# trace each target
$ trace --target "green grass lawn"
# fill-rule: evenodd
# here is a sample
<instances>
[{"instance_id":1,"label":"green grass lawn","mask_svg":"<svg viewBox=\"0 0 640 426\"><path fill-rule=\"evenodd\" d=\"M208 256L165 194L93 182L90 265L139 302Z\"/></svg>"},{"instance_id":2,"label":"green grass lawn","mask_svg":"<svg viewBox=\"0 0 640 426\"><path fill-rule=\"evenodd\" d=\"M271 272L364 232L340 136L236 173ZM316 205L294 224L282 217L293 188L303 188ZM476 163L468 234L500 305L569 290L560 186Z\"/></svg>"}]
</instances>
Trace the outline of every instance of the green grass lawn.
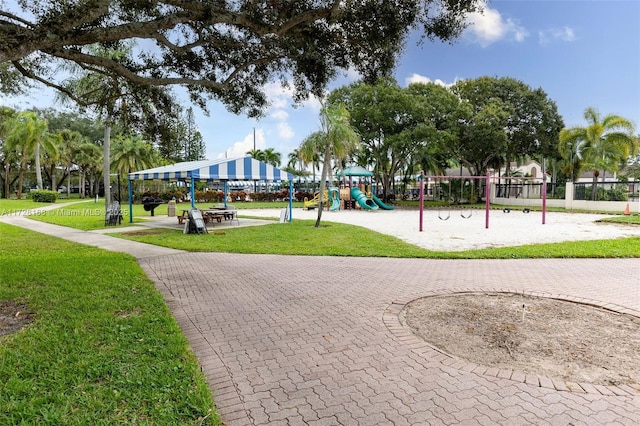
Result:
<instances>
[{"instance_id":1,"label":"green grass lawn","mask_svg":"<svg viewBox=\"0 0 640 426\"><path fill-rule=\"evenodd\" d=\"M325 221L320 228L313 227L315 221L305 220L296 220L285 224L277 223L252 227L233 228L229 227L211 229L209 234L183 234L180 230L157 229L141 232L115 234L126 239L190 251L296 255L315 255L369 257L468 259L554 258L564 258L577 257L587 258L606 257L640 257L640 238L570 242L528 245L502 248L493 248L453 252L430 251L405 242L392 236L382 234L362 227Z\"/></svg>"},{"instance_id":2,"label":"green grass lawn","mask_svg":"<svg viewBox=\"0 0 640 426\"><path fill-rule=\"evenodd\" d=\"M28 210L49 206L53 204L61 206L66 204L70 202L75 202L80 200L73 200L75 199L67 200L59 200L55 203L47 203L35 202L31 200L0 199L0 215L24 215Z\"/></svg>"},{"instance_id":3,"label":"green grass lawn","mask_svg":"<svg viewBox=\"0 0 640 426\"><path fill-rule=\"evenodd\" d=\"M373 257L443 258L501 258L640 257L640 239L636 238L571 242L543 244L453 252L439 252L426 250L404 242L394 237L385 235L360 227L323 221L320 228L313 227L313 221L295 220L288 224L275 224L256 227L213 229L209 235L184 235L181 231L167 230L154 230L143 235L120 233L115 235L129 239L174 248L193 251L211 251L241 253L257 253ZM87 230L104 228L104 204L92 201L65 206L32 218L52 223ZM232 204L239 208L241 217L243 208L273 208L274 204L284 208L287 203L238 203ZM621 216L615 215L603 221L619 221L633 225L640 225L640 215ZM147 219L151 215L140 205L133 205L134 224ZM177 206L178 215L184 209L190 208L190 204L184 203ZM157 207L157 214L166 214L166 205ZM128 224L128 211L125 211L124 225ZM204 203L196 207L209 208L210 204ZM0 212L4 205L3 199L0 203ZM274 218L279 213L274 208ZM127 204L122 209L129 209Z\"/></svg>"},{"instance_id":4,"label":"green grass lawn","mask_svg":"<svg viewBox=\"0 0 640 426\"><path fill-rule=\"evenodd\" d=\"M31 215L30 218L48 223L65 226L87 231L107 228L105 224L105 207L104 200L100 200L96 203L94 199L81 200L72 199L63 201L74 203L67 205L58 201L56 204L58 208L51 210L39 212ZM37 203L27 200L0 200L0 214L24 214L30 210L48 206L51 204ZM254 203L237 203L231 204L239 210L250 208L283 208L289 205L285 202L258 202ZM133 204L133 225L142 222L151 216L150 212L144 210L143 204ZM129 218L129 206L126 202L121 207L123 215L122 225L126 226L130 225ZM177 215L183 210L191 209L190 203L181 203L176 205ZM155 214L160 215L167 215L167 204L156 207ZM199 203L195 206L205 210L215 204L209 203ZM301 207L302 203L293 204Z\"/></svg>"},{"instance_id":5,"label":"green grass lawn","mask_svg":"<svg viewBox=\"0 0 640 426\"><path fill-rule=\"evenodd\" d=\"M87 424L211 425L219 423L210 392L196 360L162 297L132 257L72 243L0 223L0 300L16 301L27 305L35 320L20 332L0 337L0 424L76 425Z\"/></svg>"}]
</instances>

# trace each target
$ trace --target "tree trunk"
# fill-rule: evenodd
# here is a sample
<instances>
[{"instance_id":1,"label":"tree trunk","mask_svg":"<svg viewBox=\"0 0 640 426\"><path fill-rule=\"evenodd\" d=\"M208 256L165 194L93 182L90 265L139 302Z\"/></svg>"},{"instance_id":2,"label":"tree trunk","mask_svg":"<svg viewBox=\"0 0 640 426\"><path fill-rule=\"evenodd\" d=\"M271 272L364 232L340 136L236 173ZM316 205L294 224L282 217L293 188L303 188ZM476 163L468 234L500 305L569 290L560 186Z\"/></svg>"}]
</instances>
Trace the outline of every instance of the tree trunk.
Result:
<instances>
[{"instance_id":1,"label":"tree trunk","mask_svg":"<svg viewBox=\"0 0 640 426\"><path fill-rule=\"evenodd\" d=\"M10 192L10 187L9 183L10 179L9 177L10 169L10 164L8 161L4 168L5 169L4 184L4 198L7 199L11 196L9 194Z\"/></svg>"},{"instance_id":2,"label":"tree trunk","mask_svg":"<svg viewBox=\"0 0 640 426\"><path fill-rule=\"evenodd\" d=\"M51 190L53 191L57 191L57 187L56 170L56 166L54 165L51 166L50 176Z\"/></svg>"},{"instance_id":3,"label":"tree trunk","mask_svg":"<svg viewBox=\"0 0 640 426\"><path fill-rule=\"evenodd\" d=\"M70 199L70 195L71 177L71 165L68 166L67 183L67 198Z\"/></svg>"},{"instance_id":4,"label":"tree trunk","mask_svg":"<svg viewBox=\"0 0 640 426\"><path fill-rule=\"evenodd\" d=\"M104 136L103 172L104 178L104 193L106 209L111 203L110 178L110 134L111 128L108 123L105 127Z\"/></svg>"},{"instance_id":5,"label":"tree trunk","mask_svg":"<svg viewBox=\"0 0 640 426\"><path fill-rule=\"evenodd\" d=\"M597 184L599 173L599 171L594 171L593 179L592 184L592 190L591 199L592 201L596 201L597 195Z\"/></svg>"},{"instance_id":6,"label":"tree trunk","mask_svg":"<svg viewBox=\"0 0 640 426\"><path fill-rule=\"evenodd\" d=\"M39 140L36 144L35 151L35 167L37 184L37 188L38 190L42 190L43 188L43 184L41 167L40 160L40 145Z\"/></svg>"},{"instance_id":7,"label":"tree trunk","mask_svg":"<svg viewBox=\"0 0 640 426\"><path fill-rule=\"evenodd\" d=\"M327 168L330 167L331 148L328 144L325 151L325 156L322 170L321 177L319 193L318 216L314 227L318 227L320 226L324 200L324 193L326 186L325 182L327 175Z\"/></svg>"}]
</instances>

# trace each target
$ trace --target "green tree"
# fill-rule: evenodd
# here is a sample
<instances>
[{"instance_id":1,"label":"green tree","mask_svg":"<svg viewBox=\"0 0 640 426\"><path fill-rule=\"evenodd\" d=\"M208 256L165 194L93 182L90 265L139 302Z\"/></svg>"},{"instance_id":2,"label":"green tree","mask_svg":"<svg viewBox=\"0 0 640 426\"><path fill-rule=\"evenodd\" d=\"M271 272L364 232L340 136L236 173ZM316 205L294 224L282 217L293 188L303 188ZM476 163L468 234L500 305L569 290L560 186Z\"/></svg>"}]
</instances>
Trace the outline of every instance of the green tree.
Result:
<instances>
[{"instance_id":1,"label":"green tree","mask_svg":"<svg viewBox=\"0 0 640 426\"><path fill-rule=\"evenodd\" d=\"M247 151L245 154L259 161L264 161L265 159L265 154L263 150L258 149L254 149Z\"/></svg>"},{"instance_id":2,"label":"green tree","mask_svg":"<svg viewBox=\"0 0 640 426\"><path fill-rule=\"evenodd\" d=\"M110 184L110 141L112 127L117 123L128 131L139 130L152 138L173 137L167 126L171 127L178 118L181 107L177 105L168 89L163 86L151 86L137 83L109 73L98 65L84 70L78 66L71 65L67 70L73 74L73 78L67 79L59 100L77 102L81 107L91 107L104 124L103 161L105 202L107 206L111 201ZM131 44L121 44L115 48L92 45L87 48L90 53L106 61L131 61L133 49Z\"/></svg>"},{"instance_id":3,"label":"green tree","mask_svg":"<svg viewBox=\"0 0 640 426\"><path fill-rule=\"evenodd\" d=\"M290 152L287 157L288 160L287 165L284 170L295 175L300 176L305 176L309 174L305 169L305 165L300 148L296 148Z\"/></svg>"},{"instance_id":4,"label":"green tree","mask_svg":"<svg viewBox=\"0 0 640 426\"><path fill-rule=\"evenodd\" d=\"M8 198L10 193L11 179L11 174L12 166L17 163L18 159L16 153L9 145L6 140L8 129L9 120L13 118L18 113L10 107L0 106L0 163L3 183L2 198Z\"/></svg>"},{"instance_id":5,"label":"green tree","mask_svg":"<svg viewBox=\"0 0 640 426\"><path fill-rule=\"evenodd\" d=\"M321 96L328 82L342 69L354 68L370 82L391 72L410 30L420 26L427 38L453 41L466 25L466 14L484 7L484 0L393 0L389 1L371 0L340 2L333 0L272 1L263 2L96 0L71 2L15 1L13 9L3 6L0 15L0 73L3 77L2 90L18 89L4 84L4 76L18 83L26 79L64 91L68 89L60 81L68 76L54 71L62 63L74 63L86 70L96 70L106 77L120 81L124 79L137 85L162 87L179 85L187 87L191 100L204 109L207 99L216 99L224 103L231 111L259 115L267 103L266 83L291 75L297 101L312 93ZM96 44L118 50L132 41L144 41L148 46L136 57L105 57L86 47ZM68 95L82 103L86 100L67 90Z\"/></svg>"},{"instance_id":6,"label":"green tree","mask_svg":"<svg viewBox=\"0 0 640 426\"><path fill-rule=\"evenodd\" d=\"M47 131L43 136L41 145L42 147L42 162L43 170L48 180L49 189L57 192L58 178L57 170L60 165L62 144L62 136L60 133Z\"/></svg>"},{"instance_id":7,"label":"green tree","mask_svg":"<svg viewBox=\"0 0 640 426\"><path fill-rule=\"evenodd\" d=\"M604 175L607 171L616 172L626 163L629 158L636 155L638 151L638 139L634 136L635 127L631 121L616 115L609 115L602 117L596 109L589 107L584 111L584 117L588 124L585 128L579 126L563 129L560 135L560 146L576 146L576 153L581 159L584 168L593 172L592 200L596 200L597 190L597 181L601 171ZM567 151L562 149L565 156Z\"/></svg>"},{"instance_id":8,"label":"green tree","mask_svg":"<svg viewBox=\"0 0 640 426\"><path fill-rule=\"evenodd\" d=\"M406 171L407 175L414 174L420 170L437 174L442 174L449 167L458 163L459 153L456 149L459 145L459 131L460 123L467 119L469 115L468 105L460 100L450 89L434 83L415 83L409 85L406 90L411 98L414 105L413 113L416 117L418 128L416 129L417 151L409 163L412 167L408 167Z\"/></svg>"},{"instance_id":9,"label":"green tree","mask_svg":"<svg viewBox=\"0 0 640 426\"><path fill-rule=\"evenodd\" d=\"M369 164L373 166L378 181L382 183L385 197L393 184L395 175L407 165L407 161L415 154L421 139L417 131L419 127L414 112L415 103L405 90L399 87L395 81L390 79L382 79L374 85L359 82L335 91L329 96L329 102L344 103L350 114L351 119L350 123L359 133L362 143L362 148L359 152L358 163L365 165Z\"/></svg>"},{"instance_id":10,"label":"green tree","mask_svg":"<svg viewBox=\"0 0 640 426\"><path fill-rule=\"evenodd\" d=\"M303 142L298 149L299 153L299 157L302 163L303 167L308 167L306 166L311 165L312 169L311 176L312 174L312 180L315 186L316 178L316 172L320 171L321 155L321 151L322 147L318 145L314 147L313 142L321 143L319 139L313 139L306 143Z\"/></svg>"},{"instance_id":11,"label":"green tree","mask_svg":"<svg viewBox=\"0 0 640 426\"><path fill-rule=\"evenodd\" d=\"M332 158L338 160L343 158L358 148L360 141L360 137L350 123L350 115L346 108L343 104L333 104L323 107L320 116L321 130L313 133L304 140L301 145L301 151L306 152L313 150L317 150L323 153L323 163L320 182L319 195L318 216L314 227L320 227L324 200L324 192L326 188L326 181Z\"/></svg>"},{"instance_id":12,"label":"green tree","mask_svg":"<svg viewBox=\"0 0 640 426\"><path fill-rule=\"evenodd\" d=\"M183 157L183 161L196 161L205 159L206 150L202 135L195 123L193 110L190 106L186 111L185 115L181 117L181 121L184 122L183 149L184 154Z\"/></svg>"},{"instance_id":13,"label":"green tree","mask_svg":"<svg viewBox=\"0 0 640 426\"><path fill-rule=\"evenodd\" d=\"M114 140L112 148L112 169L122 176L126 176L130 173L154 167L159 163L160 158L157 152L152 145L137 135L118 135Z\"/></svg>"},{"instance_id":14,"label":"green tree","mask_svg":"<svg viewBox=\"0 0 640 426\"><path fill-rule=\"evenodd\" d=\"M488 166L496 168L503 166L510 167L511 162L533 157L541 160L544 156L557 156L558 136L564 125L555 105L541 88L533 89L516 79L505 77L500 78L482 77L474 80L464 80L455 84L452 89L470 108L470 116L461 122L460 145L463 156L461 160L477 175L484 175Z\"/></svg>"},{"instance_id":15,"label":"green tree","mask_svg":"<svg viewBox=\"0 0 640 426\"><path fill-rule=\"evenodd\" d=\"M85 188L88 186L90 189L90 195L94 196L98 194L98 186L99 178L102 173L103 161L102 156L104 151L94 143L86 142L81 144L73 154L74 162L79 168L79 194L80 198L85 198L86 194Z\"/></svg>"},{"instance_id":16,"label":"green tree","mask_svg":"<svg viewBox=\"0 0 640 426\"><path fill-rule=\"evenodd\" d=\"M278 151L277 153L274 148L268 148L263 151L263 154L264 162L271 165L275 167L280 167L281 161L281 155Z\"/></svg>"},{"instance_id":17,"label":"green tree","mask_svg":"<svg viewBox=\"0 0 640 426\"><path fill-rule=\"evenodd\" d=\"M40 149L43 138L47 130L47 121L39 118L35 112L28 111L18 112L16 116L8 120L6 134L6 142L9 149L18 152L18 156L20 160L18 186L18 199L22 194L22 189L24 178L24 174L31 159L34 159L35 163L36 180L38 189L43 189L41 165Z\"/></svg>"},{"instance_id":18,"label":"green tree","mask_svg":"<svg viewBox=\"0 0 640 426\"><path fill-rule=\"evenodd\" d=\"M71 172L74 165L75 155L78 151L80 147L87 139L79 132L74 130L65 129L58 132L61 138L60 149L60 159L66 173L62 176L67 180L66 184L67 198L70 198L71 188Z\"/></svg>"}]
</instances>

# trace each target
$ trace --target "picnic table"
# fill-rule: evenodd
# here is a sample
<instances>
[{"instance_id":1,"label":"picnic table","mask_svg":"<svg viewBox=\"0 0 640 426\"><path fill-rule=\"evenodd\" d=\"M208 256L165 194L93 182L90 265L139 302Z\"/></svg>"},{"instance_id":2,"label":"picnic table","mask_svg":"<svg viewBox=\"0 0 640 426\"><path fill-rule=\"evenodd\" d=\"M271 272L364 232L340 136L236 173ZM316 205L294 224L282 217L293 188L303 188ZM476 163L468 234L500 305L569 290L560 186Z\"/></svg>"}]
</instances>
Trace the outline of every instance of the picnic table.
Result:
<instances>
[{"instance_id":1,"label":"picnic table","mask_svg":"<svg viewBox=\"0 0 640 426\"><path fill-rule=\"evenodd\" d=\"M231 206L214 206L202 212L211 219L215 219L220 224L224 218L224 220L229 220L231 225L234 219L239 225L239 222L237 214L238 210Z\"/></svg>"},{"instance_id":2,"label":"picnic table","mask_svg":"<svg viewBox=\"0 0 640 426\"><path fill-rule=\"evenodd\" d=\"M214 206L207 209L201 210L202 217L205 223L213 223L214 219L217 223L221 223L223 219L224 221L229 220L231 225L234 220L239 224L237 213L239 211L232 206L223 207L225 206ZM190 209L183 209L181 215L177 216L178 223L182 225L188 217Z\"/></svg>"}]
</instances>

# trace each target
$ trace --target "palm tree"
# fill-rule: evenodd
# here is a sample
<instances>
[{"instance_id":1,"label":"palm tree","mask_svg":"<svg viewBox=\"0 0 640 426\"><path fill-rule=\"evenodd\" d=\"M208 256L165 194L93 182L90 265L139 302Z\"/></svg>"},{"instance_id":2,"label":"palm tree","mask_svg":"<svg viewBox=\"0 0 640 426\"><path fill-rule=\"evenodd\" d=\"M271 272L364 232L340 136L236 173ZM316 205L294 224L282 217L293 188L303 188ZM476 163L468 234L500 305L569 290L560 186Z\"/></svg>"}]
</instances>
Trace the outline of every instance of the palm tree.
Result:
<instances>
[{"instance_id":1,"label":"palm tree","mask_svg":"<svg viewBox=\"0 0 640 426\"><path fill-rule=\"evenodd\" d=\"M263 151L263 157L262 161L275 167L279 167L281 163L281 155L280 153L275 151L274 148L268 148Z\"/></svg>"},{"instance_id":2,"label":"palm tree","mask_svg":"<svg viewBox=\"0 0 640 426\"><path fill-rule=\"evenodd\" d=\"M103 161L102 157L103 151L100 147L90 142L86 142L81 144L73 154L75 164L79 167L80 174L79 179L79 184L80 198L84 198L87 175L89 176L89 188L97 194L97 178L100 174L102 170Z\"/></svg>"},{"instance_id":3,"label":"palm tree","mask_svg":"<svg viewBox=\"0 0 640 426\"><path fill-rule=\"evenodd\" d=\"M43 136L47 129L47 121L39 119L36 113L28 111L18 113L15 117L8 120L6 124L6 142L9 149L17 152L20 159L20 165L17 197L21 199L24 173L31 158L35 158L35 170L38 190L43 188L40 164L40 146Z\"/></svg>"},{"instance_id":4,"label":"palm tree","mask_svg":"<svg viewBox=\"0 0 640 426\"><path fill-rule=\"evenodd\" d=\"M120 182L121 177L139 170L151 168L159 164L160 160L160 156L150 143L147 142L137 135L119 135L114 140L112 147L111 155L113 160L111 163L112 170L116 171L118 176L118 201L121 202L120 195Z\"/></svg>"},{"instance_id":5,"label":"palm tree","mask_svg":"<svg viewBox=\"0 0 640 426\"><path fill-rule=\"evenodd\" d=\"M116 171L121 175L127 175L136 171L151 168L157 165L159 159L152 145L144 140L138 135L120 135L115 138L112 148L112 169Z\"/></svg>"},{"instance_id":6,"label":"palm tree","mask_svg":"<svg viewBox=\"0 0 640 426\"><path fill-rule=\"evenodd\" d=\"M585 127L575 127L562 130L559 136L561 146L576 146L576 155L581 158L584 168L593 172L592 200L596 200L597 190L597 181L601 171L603 171L603 180L605 171L617 172L627 159L638 152L638 143L634 133L634 126L631 121L616 115L608 115L602 118L596 109L590 107L585 110L584 116L589 125Z\"/></svg>"},{"instance_id":7,"label":"palm tree","mask_svg":"<svg viewBox=\"0 0 640 426\"><path fill-rule=\"evenodd\" d=\"M73 166L75 154L85 139L83 135L79 132L66 129L59 132L61 138L60 149L60 160L64 166L66 175L67 183L66 187L67 189L67 198L69 198L71 189L71 170Z\"/></svg>"},{"instance_id":8,"label":"palm tree","mask_svg":"<svg viewBox=\"0 0 640 426\"><path fill-rule=\"evenodd\" d=\"M259 149L254 149L247 151L245 154L259 161L263 161L265 160L265 156L264 151L263 151Z\"/></svg>"},{"instance_id":9,"label":"palm tree","mask_svg":"<svg viewBox=\"0 0 640 426\"><path fill-rule=\"evenodd\" d=\"M10 180L11 182L10 173L12 164L17 163L16 153L10 148L6 142L6 135L8 132L8 123L11 118L15 117L16 113L13 109L2 106L0 109L0 163L2 167L4 175L4 184L2 194L3 198L8 198L10 191Z\"/></svg>"},{"instance_id":10,"label":"palm tree","mask_svg":"<svg viewBox=\"0 0 640 426\"><path fill-rule=\"evenodd\" d=\"M319 192L318 216L314 227L320 227L324 198L324 193L326 186L325 182L330 168L332 158L339 160L345 157L357 148L360 141L360 137L350 124L350 115L346 108L343 104L333 104L322 108L320 116L321 130L313 133L306 138L303 142L300 149L305 152L309 152L316 149L324 153Z\"/></svg>"},{"instance_id":11,"label":"palm tree","mask_svg":"<svg viewBox=\"0 0 640 426\"><path fill-rule=\"evenodd\" d=\"M43 159L45 171L48 175L51 190L56 191L57 189L57 178L56 174L58 163L60 159L60 153L62 138L60 134L46 131L42 137L41 143L44 153Z\"/></svg>"},{"instance_id":12,"label":"palm tree","mask_svg":"<svg viewBox=\"0 0 640 426\"><path fill-rule=\"evenodd\" d=\"M578 178L583 167L583 162L578 153L578 149L581 143L580 141L566 137L567 133L563 133L567 129L565 129L560 133L558 151L563 160L563 165L561 169L569 179L569 180L573 182Z\"/></svg>"}]
</instances>

